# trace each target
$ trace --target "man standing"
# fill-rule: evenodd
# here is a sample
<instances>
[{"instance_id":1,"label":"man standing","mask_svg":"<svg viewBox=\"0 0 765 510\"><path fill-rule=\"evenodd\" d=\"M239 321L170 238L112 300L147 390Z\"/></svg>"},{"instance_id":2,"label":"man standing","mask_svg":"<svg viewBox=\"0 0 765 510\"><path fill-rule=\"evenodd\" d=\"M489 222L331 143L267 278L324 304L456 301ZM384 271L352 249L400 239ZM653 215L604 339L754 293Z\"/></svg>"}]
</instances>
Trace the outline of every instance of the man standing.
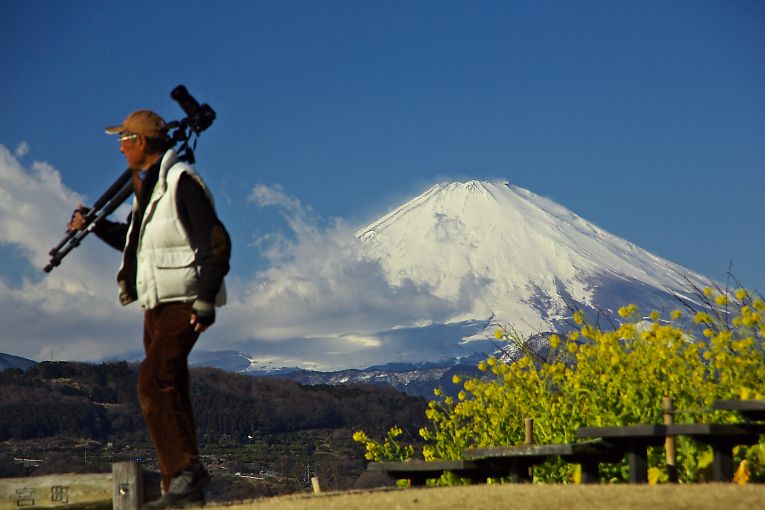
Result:
<instances>
[{"instance_id":1,"label":"man standing","mask_svg":"<svg viewBox=\"0 0 765 510\"><path fill-rule=\"evenodd\" d=\"M202 180L190 166L178 160L177 154L171 149L164 120L151 110L139 110L132 113L119 125L105 129L107 133L119 135L120 149L131 171L135 197L128 224L100 221L93 232L109 245L123 252L121 266L117 275L120 302L124 305L136 300L144 310L144 341L145 357L140 367L137 386L139 399L149 432L156 448L162 477L163 496L143 507L153 509L204 504L204 490L211 478L199 461L198 446L189 393L188 356L199 335L215 321L215 307L225 303L224 275L229 271L230 238L216 214L210 192ZM76 211L69 226L72 230L84 228L82 212Z\"/></svg>"}]
</instances>

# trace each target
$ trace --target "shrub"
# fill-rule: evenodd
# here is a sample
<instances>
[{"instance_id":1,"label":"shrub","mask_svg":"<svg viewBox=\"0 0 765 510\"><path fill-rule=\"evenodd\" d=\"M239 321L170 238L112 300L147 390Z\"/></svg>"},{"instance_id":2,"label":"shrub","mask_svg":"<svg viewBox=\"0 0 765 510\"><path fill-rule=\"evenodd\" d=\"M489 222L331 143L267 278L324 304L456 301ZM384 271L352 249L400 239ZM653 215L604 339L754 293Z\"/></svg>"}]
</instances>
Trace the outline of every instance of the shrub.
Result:
<instances>
[{"instance_id":1,"label":"shrub","mask_svg":"<svg viewBox=\"0 0 765 510\"><path fill-rule=\"evenodd\" d=\"M633 304L619 309L620 323L604 329L590 322L581 310L572 316L573 329L566 335L547 335L547 350L531 350L525 341L503 327L497 330L497 336L515 345L519 354L507 363L492 356L478 365L487 377L462 379L455 375L453 382L463 387L456 398L447 397L430 401L426 414L431 424L419 432L426 442L422 452L425 459L458 459L463 448L519 444L524 441L524 417L534 418L535 443L576 442L575 431L579 426L605 426L663 423L662 397L670 397L675 404L675 423L738 422L734 414L710 409L715 399L762 397L765 380L765 321L765 300L742 289L730 293L708 288L699 293L700 300L697 306L686 305L686 311L675 310L666 318L656 311L642 318ZM710 450L684 438L679 438L677 464L680 481L704 481L711 459ZM746 459L747 478L765 479L765 443L736 451L737 460ZM559 462L550 462L534 471L536 480L566 482L577 478L573 466ZM652 481L667 479L663 450L655 449L648 455ZM396 446L381 447L361 433L354 438L367 444L368 458L382 461ZM626 465L605 466L600 475L614 481L626 479ZM389 436L386 444L397 439Z\"/></svg>"}]
</instances>

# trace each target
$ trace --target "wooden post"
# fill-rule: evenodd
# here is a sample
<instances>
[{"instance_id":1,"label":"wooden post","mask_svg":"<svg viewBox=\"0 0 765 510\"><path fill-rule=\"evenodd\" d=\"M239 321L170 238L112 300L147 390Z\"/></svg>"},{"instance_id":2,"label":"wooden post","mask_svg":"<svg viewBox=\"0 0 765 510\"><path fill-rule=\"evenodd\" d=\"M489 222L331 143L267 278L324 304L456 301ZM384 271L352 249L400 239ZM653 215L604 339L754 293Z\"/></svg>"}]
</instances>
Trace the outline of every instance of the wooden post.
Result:
<instances>
[{"instance_id":1,"label":"wooden post","mask_svg":"<svg viewBox=\"0 0 765 510\"><path fill-rule=\"evenodd\" d=\"M524 418L525 438L525 444L529 445L534 443L533 438L533 418Z\"/></svg>"},{"instance_id":2,"label":"wooden post","mask_svg":"<svg viewBox=\"0 0 765 510\"><path fill-rule=\"evenodd\" d=\"M315 493L320 493L321 491L319 480L318 476L315 476L310 478L314 494Z\"/></svg>"},{"instance_id":3,"label":"wooden post","mask_svg":"<svg viewBox=\"0 0 765 510\"><path fill-rule=\"evenodd\" d=\"M140 510L144 500L143 471L141 465L135 462L120 462L112 464L112 492L113 510Z\"/></svg>"},{"instance_id":4,"label":"wooden post","mask_svg":"<svg viewBox=\"0 0 765 510\"><path fill-rule=\"evenodd\" d=\"M533 433L533 418L524 418L524 428L525 444L528 445L534 444ZM528 467L528 472L529 480L533 483L533 465Z\"/></svg>"},{"instance_id":5,"label":"wooden post","mask_svg":"<svg viewBox=\"0 0 765 510\"><path fill-rule=\"evenodd\" d=\"M675 436L667 436L665 440L665 458L670 482L677 483L679 479L676 464L676 459ZM664 396L662 404L663 412L663 421L665 425L672 425L674 422L674 416L675 412L672 398Z\"/></svg>"}]
</instances>

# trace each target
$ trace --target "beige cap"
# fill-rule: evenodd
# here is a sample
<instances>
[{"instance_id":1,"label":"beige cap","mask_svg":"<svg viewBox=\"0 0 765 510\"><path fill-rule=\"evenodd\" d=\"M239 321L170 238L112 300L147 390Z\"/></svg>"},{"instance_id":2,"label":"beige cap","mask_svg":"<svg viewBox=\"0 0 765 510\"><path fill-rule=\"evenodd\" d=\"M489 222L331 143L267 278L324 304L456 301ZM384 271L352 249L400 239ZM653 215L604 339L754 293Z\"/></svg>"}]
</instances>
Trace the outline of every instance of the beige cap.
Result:
<instances>
[{"instance_id":1,"label":"beige cap","mask_svg":"<svg viewBox=\"0 0 765 510\"><path fill-rule=\"evenodd\" d=\"M129 132L144 136L148 138L165 138L167 135L167 129L166 124L163 118L154 112L149 110L137 110L127 116L121 125L109 127L106 128L106 133L111 134L118 134L124 132Z\"/></svg>"}]
</instances>

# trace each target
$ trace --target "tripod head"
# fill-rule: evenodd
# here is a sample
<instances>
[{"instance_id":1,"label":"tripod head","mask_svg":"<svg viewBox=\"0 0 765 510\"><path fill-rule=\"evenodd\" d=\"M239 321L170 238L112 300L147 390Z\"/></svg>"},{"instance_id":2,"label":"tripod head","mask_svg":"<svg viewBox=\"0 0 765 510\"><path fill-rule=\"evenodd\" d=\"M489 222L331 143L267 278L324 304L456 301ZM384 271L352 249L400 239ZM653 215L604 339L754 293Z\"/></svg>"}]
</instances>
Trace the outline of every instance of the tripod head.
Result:
<instances>
[{"instance_id":1,"label":"tripod head","mask_svg":"<svg viewBox=\"0 0 765 510\"><path fill-rule=\"evenodd\" d=\"M184 119L173 121L167 124L169 138L171 146L182 143L178 150L179 159L192 164L195 162L194 152L199 135L205 130L211 126L216 117L216 113L207 103L201 104L191 96L185 86L179 85L171 91L171 98L176 101L187 115ZM193 146L190 145L190 139L193 135Z\"/></svg>"}]
</instances>

